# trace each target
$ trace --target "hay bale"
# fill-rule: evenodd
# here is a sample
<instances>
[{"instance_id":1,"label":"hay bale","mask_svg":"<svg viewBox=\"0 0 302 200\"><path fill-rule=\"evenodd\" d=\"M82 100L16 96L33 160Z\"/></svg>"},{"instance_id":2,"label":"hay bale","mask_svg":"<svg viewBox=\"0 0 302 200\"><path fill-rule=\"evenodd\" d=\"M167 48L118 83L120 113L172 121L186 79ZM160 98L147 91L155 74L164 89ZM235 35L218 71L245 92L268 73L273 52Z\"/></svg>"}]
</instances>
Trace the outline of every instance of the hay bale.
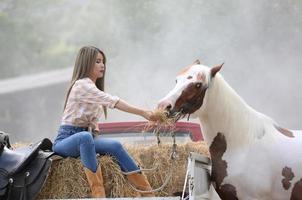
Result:
<instances>
[{"instance_id":1,"label":"hay bale","mask_svg":"<svg viewBox=\"0 0 302 200\"><path fill-rule=\"evenodd\" d=\"M163 190L156 193L156 196L172 196L174 192L182 191L187 163L188 153L192 151L209 156L207 145L203 142L191 142L177 146L177 153L178 157L174 164L170 159L171 149L172 151L171 145L161 145L143 146L139 145L135 146L124 146L142 168L152 168L158 162L159 166L156 171L147 172L145 173L152 187L157 188L161 186L170 170L172 170L173 174L167 185ZM73 198L87 198L90 194L90 189L88 185L80 159L70 158L64 159L54 159L49 175L38 198L39 199ZM130 186L124 175L121 172L120 168L112 157L108 156L102 156L98 158L102 168L103 172L105 188L107 197L134 197L138 195Z\"/></svg>"},{"instance_id":2,"label":"hay bale","mask_svg":"<svg viewBox=\"0 0 302 200\"><path fill-rule=\"evenodd\" d=\"M148 147L139 146L133 147L126 147L131 155L135 158L142 168L149 168L156 165L158 163L160 168L156 171L145 173L147 176L150 183L153 188L157 188L161 186L164 182L170 170L172 170L172 177L166 186L160 191L156 193L156 196L174 196L172 194L183 190L183 187L186 170L189 152L194 152L209 156L208 148L205 142L198 142L196 143L192 142L188 142L188 143L177 146L177 159L173 162L170 158L172 151L171 145L155 145Z\"/></svg>"}]
</instances>

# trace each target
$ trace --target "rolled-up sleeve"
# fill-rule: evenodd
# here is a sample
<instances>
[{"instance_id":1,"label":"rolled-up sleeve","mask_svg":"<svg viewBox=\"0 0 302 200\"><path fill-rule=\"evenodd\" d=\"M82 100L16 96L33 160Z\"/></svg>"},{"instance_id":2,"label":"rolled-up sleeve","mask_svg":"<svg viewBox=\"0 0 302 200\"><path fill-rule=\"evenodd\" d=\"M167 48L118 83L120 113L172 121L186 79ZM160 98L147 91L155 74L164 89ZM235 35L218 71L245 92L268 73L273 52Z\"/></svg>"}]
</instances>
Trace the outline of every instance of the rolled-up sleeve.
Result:
<instances>
[{"instance_id":1,"label":"rolled-up sleeve","mask_svg":"<svg viewBox=\"0 0 302 200\"><path fill-rule=\"evenodd\" d=\"M76 91L77 95L76 95L79 102L97 104L108 107L113 109L120 99L118 96L111 95L102 91L97 88L95 84L91 81L83 81L76 86Z\"/></svg>"},{"instance_id":2,"label":"rolled-up sleeve","mask_svg":"<svg viewBox=\"0 0 302 200\"><path fill-rule=\"evenodd\" d=\"M99 91L96 98L96 103L100 103L103 107L104 106L114 109L116 105L120 99L119 97L111 95L107 93L100 91Z\"/></svg>"}]
</instances>

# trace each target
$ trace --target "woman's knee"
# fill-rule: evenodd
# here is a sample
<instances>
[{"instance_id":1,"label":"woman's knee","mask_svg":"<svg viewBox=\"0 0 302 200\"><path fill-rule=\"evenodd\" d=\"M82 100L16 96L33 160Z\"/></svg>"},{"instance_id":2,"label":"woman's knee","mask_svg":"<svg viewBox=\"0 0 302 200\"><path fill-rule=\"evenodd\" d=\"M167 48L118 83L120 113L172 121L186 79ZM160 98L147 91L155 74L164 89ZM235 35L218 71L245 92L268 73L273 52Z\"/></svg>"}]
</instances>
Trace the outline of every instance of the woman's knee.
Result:
<instances>
[{"instance_id":1,"label":"woman's knee","mask_svg":"<svg viewBox=\"0 0 302 200\"><path fill-rule=\"evenodd\" d=\"M123 144L122 146L121 142L114 140L112 142L112 148L116 150L119 150L124 149Z\"/></svg>"},{"instance_id":2,"label":"woman's knee","mask_svg":"<svg viewBox=\"0 0 302 200\"><path fill-rule=\"evenodd\" d=\"M107 140L101 140L103 141L99 144L95 143L97 144L97 146L103 145L102 147L102 151L107 152L107 153L115 155L116 154L122 151L124 151L124 147L123 146L120 142L116 140L108 139L109 140L105 139Z\"/></svg>"},{"instance_id":3,"label":"woman's knee","mask_svg":"<svg viewBox=\"0 0 302 200\"><path fill-rule=\"evenodd\" d=\"M86 131L82 131L84 132L80 132L79 135L79 140L80 144L93 144L94 142L93 137L91 133Z\"/></svg>"}]
</instances>

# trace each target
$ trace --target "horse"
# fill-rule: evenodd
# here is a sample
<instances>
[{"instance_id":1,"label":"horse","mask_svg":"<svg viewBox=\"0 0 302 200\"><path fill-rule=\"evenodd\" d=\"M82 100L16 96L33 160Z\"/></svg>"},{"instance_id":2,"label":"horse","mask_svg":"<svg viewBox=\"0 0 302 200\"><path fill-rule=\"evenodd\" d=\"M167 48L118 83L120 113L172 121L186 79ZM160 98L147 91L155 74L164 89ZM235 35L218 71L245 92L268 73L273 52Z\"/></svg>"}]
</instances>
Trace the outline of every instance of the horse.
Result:
<instances>
[{"instance_id":1,"label":"horse","mask_svg":"<svg viewBox=\"0 0 302 200\"><path fill-rule=\"evenodd\" d=\"M217 193L222 200L231 200L236 199L249 200L253 199L266 200L284 200L289 199L294 200L302 200L302 156L302 132L290 130L280 126L274 120L250 107L230 86L224 79L220 73L223 64L217 65L211 68L201 64L198 59L197 61L185 68L177 75L175 87L163 98L158 102L158 108L166 109L171 117L179 119L188 115L199 118L202 126L202 130L205 141L208 145L212 164L211 169L211 182Z\"/></svg>"}]
</instances>

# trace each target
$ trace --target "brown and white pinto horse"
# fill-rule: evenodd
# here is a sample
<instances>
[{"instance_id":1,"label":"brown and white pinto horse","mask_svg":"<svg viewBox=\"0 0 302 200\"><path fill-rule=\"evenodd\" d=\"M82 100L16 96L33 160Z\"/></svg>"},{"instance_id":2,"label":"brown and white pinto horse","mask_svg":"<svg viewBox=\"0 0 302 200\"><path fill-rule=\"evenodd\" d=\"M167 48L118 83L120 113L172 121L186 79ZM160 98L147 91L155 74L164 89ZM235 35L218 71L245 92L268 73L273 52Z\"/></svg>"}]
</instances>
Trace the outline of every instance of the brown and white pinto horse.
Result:
<instances>
[{"instance_id":1,"label":"brown and white pinto horse","mask_svg":"<svg viewBox=\"0 0 302 200\"><path fill-rule=\"evenodd\" d=\"M212 171L211 178L214 187L221 199L231 200L235 199L248 200L254 199L261 200L298 200L302 199L302 131L293 131L282 128L270 118L263 114L258 112L249 106L227 83L219 73L222 65L216 66L212 68L202 65L197 60L194 64L186 68L177 76L175 88L168 93L159 103L158 107L168 109L170 114L184 117L185 115L190 114L194 115L200 119L205 140L209 146L212 163Z\"/></svg>"}]
</instances>

